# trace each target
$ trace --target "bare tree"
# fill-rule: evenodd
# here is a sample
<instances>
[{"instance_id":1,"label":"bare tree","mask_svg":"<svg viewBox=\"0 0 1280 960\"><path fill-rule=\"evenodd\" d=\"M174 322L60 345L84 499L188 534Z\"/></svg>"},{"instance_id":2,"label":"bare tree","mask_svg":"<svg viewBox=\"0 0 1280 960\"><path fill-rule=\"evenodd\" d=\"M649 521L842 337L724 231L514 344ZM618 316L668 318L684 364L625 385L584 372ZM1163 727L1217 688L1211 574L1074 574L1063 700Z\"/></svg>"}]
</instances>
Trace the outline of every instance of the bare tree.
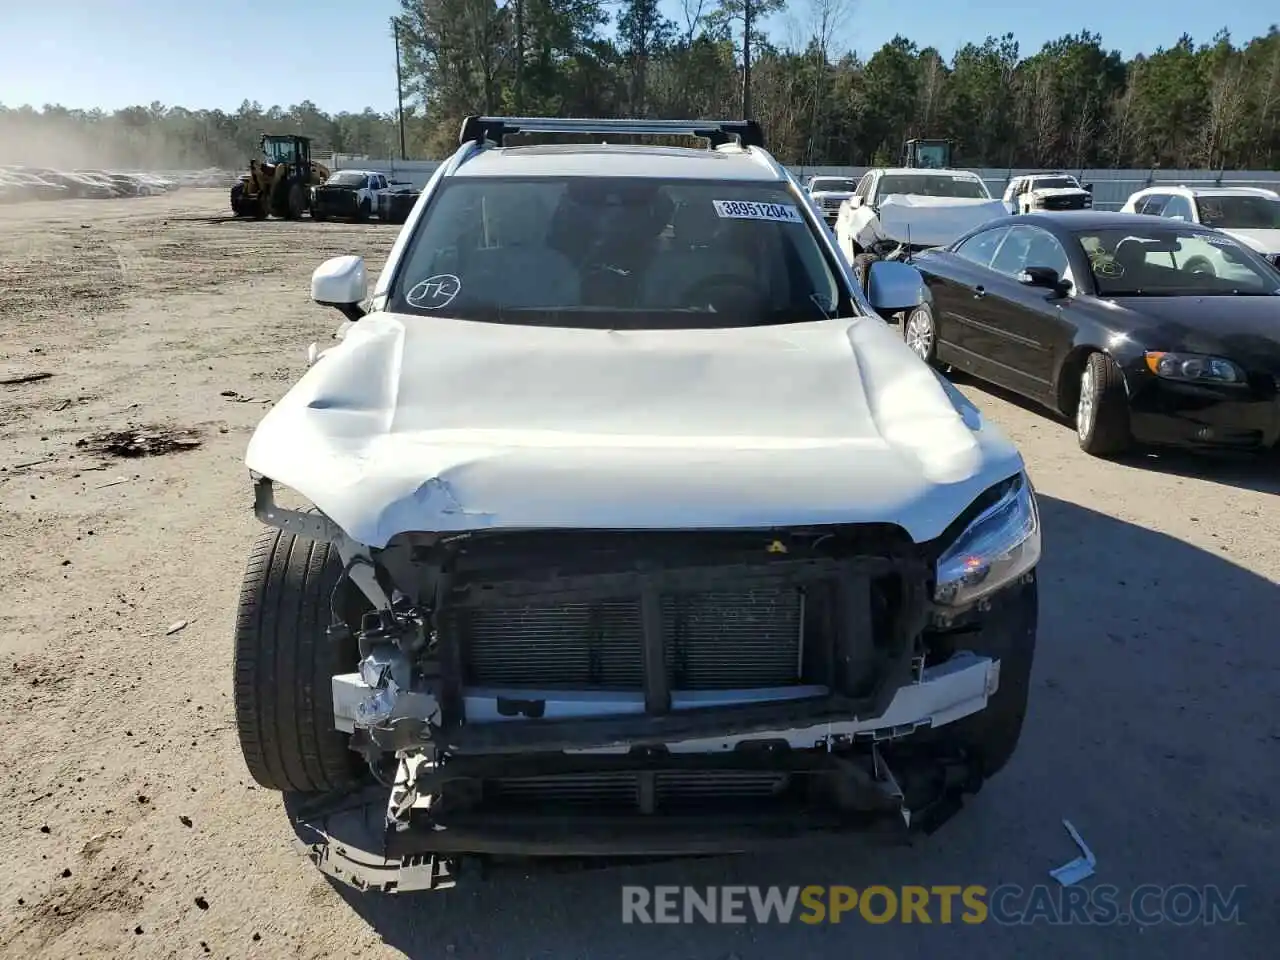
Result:
<instances>
[{"instance_id":1,"label":"bare tree","mask_svg":"<svg viewBox=\"0 0 1280 960\"><path fill-rule=\"evenodd\" d=\"M1246 96L1243 59L1236 57L1220 70L1212 80L1208 109L1197 154L1198 160L1204 167L1211 168L1220 166L1236 138L1246 108Z\"/></svg>"}]
</instances>

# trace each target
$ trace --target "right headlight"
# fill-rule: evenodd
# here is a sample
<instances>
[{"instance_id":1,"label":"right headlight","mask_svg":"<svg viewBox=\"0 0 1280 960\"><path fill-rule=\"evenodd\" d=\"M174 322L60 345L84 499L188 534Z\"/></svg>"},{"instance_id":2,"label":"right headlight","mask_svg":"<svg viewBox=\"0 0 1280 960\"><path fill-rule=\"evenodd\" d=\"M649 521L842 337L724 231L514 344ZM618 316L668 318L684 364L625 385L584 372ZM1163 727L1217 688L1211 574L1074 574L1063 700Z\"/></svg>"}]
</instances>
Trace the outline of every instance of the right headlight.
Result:
<instances>
[{"instance_id":1,"label":"right headlight","mask_svg":"<svg viewBox=\"0 0 1280 960\"><path fill-rule=\"evenodd\" d=\"M1025 574L1035 566L1041 555L1041 527L1034 491L1028 478L1024 473L1019 475L998 500L979 514L941 555L936 564L935 602L949 606L966 606L988 595Z\"/></svg>"}]
</instances>

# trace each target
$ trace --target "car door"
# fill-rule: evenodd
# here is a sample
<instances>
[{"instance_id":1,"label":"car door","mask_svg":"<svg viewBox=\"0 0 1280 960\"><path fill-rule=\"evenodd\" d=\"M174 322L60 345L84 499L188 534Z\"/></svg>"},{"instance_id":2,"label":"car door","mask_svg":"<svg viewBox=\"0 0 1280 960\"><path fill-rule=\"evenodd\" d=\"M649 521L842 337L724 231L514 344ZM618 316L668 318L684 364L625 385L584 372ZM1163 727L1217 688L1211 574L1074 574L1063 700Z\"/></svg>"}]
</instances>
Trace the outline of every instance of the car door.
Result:
<instances>
[{"instance_id":1,"label":"car door","mask_svg":"<svg viewBox=\"0 0 1280 960\"><path fill-rule=\"evenodd\" d=\"M987 369L992 380L1019 393L1040 400L1052 400L1055 370L1071 344L1073 323L1069 314L1074 302L1071 297L1040 287L1034 287L1020 282L1019 277L1027 267L1049 267L1061 277L1072 280L1068 257L1060 242L1049 231L1037 226L1020 224L1012 227L1004 238L991 263L992 276L986 287L982 313L982 340Z\"/></svg>"},{"instance_id":2,"label":"car door","mask_svg":"<svg viewBox=\"0 0 1280 960\"><path fill-rule=\"evenodd\" d=\"M983 298L991 275L989 265L1009 227L997 226L975 233L950 252L935 252L920 261L932 299L938 359L980 376L983 356Z\"/></svg>"}]
</instances>

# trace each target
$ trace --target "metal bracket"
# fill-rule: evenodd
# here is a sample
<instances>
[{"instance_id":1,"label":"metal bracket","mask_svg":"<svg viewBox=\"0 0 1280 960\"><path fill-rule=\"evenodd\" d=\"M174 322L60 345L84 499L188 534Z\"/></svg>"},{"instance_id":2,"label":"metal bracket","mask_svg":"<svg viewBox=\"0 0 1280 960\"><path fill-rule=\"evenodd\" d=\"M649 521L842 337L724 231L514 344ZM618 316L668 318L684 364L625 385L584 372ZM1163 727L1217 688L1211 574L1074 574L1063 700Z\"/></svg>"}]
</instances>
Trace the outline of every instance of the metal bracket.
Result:
<instances>
[{"instance_id":1,"label":"metal bracket","mask_svg":"<svg viewBox=\"0 0 1280 960\"><path fill-rule=\"evenodd\" d=\"M371 853L334 842L326 836L324 841L311 845L307 849L308 856L322 873L362 892L398 893L441 890L455 887L458 879L455 860L428 855L419 855L389 860Z\"/></svg>"},{"instance_id":2,"label":"metal bracket","mask_svg":"<svg viewBox=\"0 0 1280 960\"><path fill-rule=\"evenodd\" d=\"M899 812L904 824L907 828L911 827L911 811L906 802L904 793L876 744L872 743L872 754L875 780L878 788L888 799L898 804Z\"/></svg>"},{"instance_id":3,"label":"metal bracket","mask_svg":"<svg viewBox=\"0 0 1280 960\"><path fill-rule=\"evenodd\" d=\"M278 507L274 499L273 481L263 476L254 482L254 513L258 520L264 524L310 539L323 542L332 542L344 535L339 527L321 513L300 511Z\"/></svg>"}]
</instances>

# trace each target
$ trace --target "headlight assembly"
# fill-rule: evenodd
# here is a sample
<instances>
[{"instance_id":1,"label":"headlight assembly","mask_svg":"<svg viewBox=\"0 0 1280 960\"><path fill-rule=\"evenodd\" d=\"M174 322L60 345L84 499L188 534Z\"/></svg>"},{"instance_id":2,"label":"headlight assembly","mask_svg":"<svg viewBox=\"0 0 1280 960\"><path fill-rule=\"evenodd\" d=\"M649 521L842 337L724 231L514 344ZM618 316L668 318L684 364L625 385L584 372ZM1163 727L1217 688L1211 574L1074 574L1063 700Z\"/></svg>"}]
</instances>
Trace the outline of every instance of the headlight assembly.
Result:
<instances>
[{"instance_id":1,"label":"headlight assembly","mask_svg":"<svg viewBox=\"0 0 1280 960\"><path fill-rule=\"evenodd\" d=\"M972 521L938 559L936 569L935 602L955 607L968 605L990 594L1031 570L1041 557L1041 527L1034 491L1026 474L1020 474L1008 491Z\"/></svg>"},{"instance_id":2,"label":"headlight assembly","mask_svg":"<svg viewBox=\"0 0 1280 960\"><path fill-rule=\"evenodd\" d=\"M1206 355L1171 352L1147 351L1145 355L1145 362L1150 371L1161 378L1186 382L1229 384L1244 384L1247 378L1245 372L1236 364L1228 359Z\"/></svg>"}]
</instances>

